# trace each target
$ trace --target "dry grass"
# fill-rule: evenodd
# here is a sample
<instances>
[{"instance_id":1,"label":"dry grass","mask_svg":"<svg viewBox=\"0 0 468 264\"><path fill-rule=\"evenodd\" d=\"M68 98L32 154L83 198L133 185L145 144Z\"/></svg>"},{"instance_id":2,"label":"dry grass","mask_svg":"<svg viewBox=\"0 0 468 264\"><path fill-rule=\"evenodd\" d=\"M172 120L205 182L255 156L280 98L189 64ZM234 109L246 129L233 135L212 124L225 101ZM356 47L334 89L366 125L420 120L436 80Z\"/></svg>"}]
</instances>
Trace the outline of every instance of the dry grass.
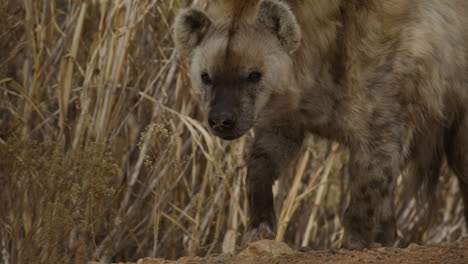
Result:
<instances>
[{"instance_id":1,"label":"dry grass","mask_svg":"<svg viewBox=\"0 0 468 264\"><path fill-rule=\"evenodd\" d=\"M236 240L245 228L248 221L244 182L246 171L244 160L252 138L251 134L234 143L222 142L209 134L203 124L204 117L191 94L185 64L180 64L173 48L171 22L177 9L190 3L180 0L81 0L2 0L0 12L0 259L5 263L83 263L87 260L128 261L148 256L174 258L184 255L203 255L235 251ZM339 246L342 231L339 218L347 202L346 152L337 145L311 138L290 177L283 177L275 186L279 223L278 239L288 241L291 245L318 248ZM409 240L429 243L456 240L466 233L455 177L444 177L437 194L441 202L433 219L434 227L426 231L428 219L423 217L424 209L412 201L397 200L400 232L406 236L398 242L402 245Z\"/></svg>"}]
</instances>

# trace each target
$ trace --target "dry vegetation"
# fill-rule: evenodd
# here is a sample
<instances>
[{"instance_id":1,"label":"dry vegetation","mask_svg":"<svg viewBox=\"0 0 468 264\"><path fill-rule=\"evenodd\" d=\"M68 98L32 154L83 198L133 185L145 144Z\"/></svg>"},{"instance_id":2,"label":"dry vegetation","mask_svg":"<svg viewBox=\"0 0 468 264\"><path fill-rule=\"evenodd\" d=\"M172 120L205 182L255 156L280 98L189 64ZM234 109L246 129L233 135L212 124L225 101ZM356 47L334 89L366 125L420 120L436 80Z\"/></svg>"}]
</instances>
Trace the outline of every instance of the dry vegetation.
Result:
<instances>
[{"instance_id":1,"label":"dry vegetation","mask_svg":"<svg viewBox=\"0 0 468 264\"><path fill-rule=\"evenodd\" d=\"M183 255L204 255L234 251L239 234L245 229L247 222L244 180L246 172L244 160L252 138L251 134L233 143L222 142L208 133L203 122L204 117L191 94L185 66L175 54L171 32L171 23L177 9L190 3L182 0L2 0L0 10L0 263L83 263L88 260L115 261L129 261L144 257L176 258ZM284 177L275 187L282 185L281 192L276 191L279 222L278 237L297 247L325 248L338 246L342 233L339 218L347 202L346 152L338 145L311 138L290 177ZM424 206L418 206L414 199L403 201L401 197L397 198L401 246L409 241L430 243L456 240L465 234L461 203L455 178L445 173L438 190L439 203L435 209L431 229L424 214Z\"/></svg>"}]
</instances>

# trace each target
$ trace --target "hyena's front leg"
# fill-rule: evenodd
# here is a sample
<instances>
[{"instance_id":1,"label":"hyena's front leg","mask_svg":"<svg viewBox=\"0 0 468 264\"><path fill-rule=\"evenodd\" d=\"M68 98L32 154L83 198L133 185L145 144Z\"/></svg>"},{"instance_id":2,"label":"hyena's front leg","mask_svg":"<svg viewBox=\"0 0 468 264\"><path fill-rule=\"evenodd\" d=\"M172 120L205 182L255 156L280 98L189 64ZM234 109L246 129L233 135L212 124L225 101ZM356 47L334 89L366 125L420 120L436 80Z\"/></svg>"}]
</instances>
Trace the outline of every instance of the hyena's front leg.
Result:
<instances>
[{"instance_id":1,"label":"hyena's front leg","mask_svg":"<svg viewBox=\"0 0 468 264\"><path fill-rule=\"evenodd\" d=\"M248 165L248 173L246 182L249 205L249 209L250 223L248 229L243 238L243 244L261 239L273 239L275 236L277 222L274 207L272 188L273 183L284 170L289 167L291 162L297 154L303 142L304 134L302 127L287 119L283 119L262 127L255 130L255 140Z\"/></svg>"},{"instance_id":2,"label":"hyena's front leg","mask_svg":"<svg viewBox=\"0 0 468 264\"><path fill-rule=\"evenodd\" d=\"M351 151L350 170L350 188L351 196L350 203L345 213L343 221L344 228L343 247L350 249L361 249L367 247L373 242L377 242L381 243L385 246L391 246L396 238L396 227L393 204L394 188L399 169L399 154L395 143L394 148L391 144L382 148L366 151ZM396 151L388 151L392 149Z\"/></svg>"}]
</instances>

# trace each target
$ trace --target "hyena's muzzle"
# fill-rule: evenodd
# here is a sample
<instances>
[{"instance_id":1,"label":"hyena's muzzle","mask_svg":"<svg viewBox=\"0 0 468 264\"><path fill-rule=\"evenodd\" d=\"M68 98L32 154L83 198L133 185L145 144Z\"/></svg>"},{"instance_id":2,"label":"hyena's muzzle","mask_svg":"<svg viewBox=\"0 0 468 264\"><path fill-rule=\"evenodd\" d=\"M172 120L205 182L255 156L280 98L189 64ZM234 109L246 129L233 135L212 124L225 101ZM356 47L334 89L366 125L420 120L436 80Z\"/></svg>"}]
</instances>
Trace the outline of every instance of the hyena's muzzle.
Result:
<instances>
[{"instance_id":1,"label":"hyena's muzzle","mask_svg":"<svg viewBox=\"0 0 468 264\"><path fill-rule=\"evenodd\" d=\"M238 87L224 86L222 87L214 87L213 92L212 99L209 105L208 114L208 124L213 134L225 140L233 140L245 134L252 126L252 120L254 119L249 117L249 112L245 103L245 100L241 100L241 95Z\"/></svg>"}]
</instances>

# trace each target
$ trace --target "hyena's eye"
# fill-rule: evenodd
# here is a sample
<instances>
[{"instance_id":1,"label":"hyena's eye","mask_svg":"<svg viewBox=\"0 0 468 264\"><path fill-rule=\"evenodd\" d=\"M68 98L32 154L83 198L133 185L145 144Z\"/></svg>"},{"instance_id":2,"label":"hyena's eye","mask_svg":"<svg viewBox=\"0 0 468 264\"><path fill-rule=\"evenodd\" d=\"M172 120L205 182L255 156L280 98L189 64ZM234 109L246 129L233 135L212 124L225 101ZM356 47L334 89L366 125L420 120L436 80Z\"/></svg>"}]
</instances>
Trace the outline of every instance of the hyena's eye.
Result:
<instances>
[{"instance_id":1,"label":"hyena's eye","mask_svg":"<svg viewBox=\"0 0 468 264\"><path fill-rule=\"evenodd\" d=\"M206 85L211 85L212 83L212 81L208 73L204 72L201 75L202 82Z\"/></svg>"},{"instance_id":2,"label":"hyena's eye","mask_svg":"<svg viewBox=\"0 0 468 264\"><path fill-rule=\"evenodd\" d=\"M256 83L260 81L262 77L262 74L260 72L254 71L255 72L251 72L248 77L248 80L253 83Z\"/></svg>"}]
</instances>

